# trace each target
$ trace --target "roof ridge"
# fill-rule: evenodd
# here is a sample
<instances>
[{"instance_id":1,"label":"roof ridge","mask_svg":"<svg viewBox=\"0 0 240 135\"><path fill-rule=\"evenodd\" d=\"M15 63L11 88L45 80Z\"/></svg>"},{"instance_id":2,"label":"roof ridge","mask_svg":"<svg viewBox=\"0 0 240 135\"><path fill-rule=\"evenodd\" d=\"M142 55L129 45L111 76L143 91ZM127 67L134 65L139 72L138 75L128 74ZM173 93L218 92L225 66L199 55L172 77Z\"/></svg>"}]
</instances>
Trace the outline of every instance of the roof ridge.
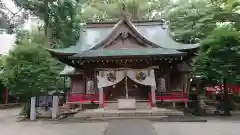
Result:
<instances>
[{"instance_id":1,"label":"roof ridge","mask_svg":"<svg viewBox=\"0 0 240 135\"><path fill-rule=\"evenodd\" d=\"M116 24L123 19L119 19L121 20L114 21L98 22L87 22L85 23L86 27L99 27L99 26L96 25L107 25L109 26L105 26L106 27L114 26ZM161 25L159 24L164 24L166 21L162 19L157 19L159 20L132 20L131 22L136 25L136 24L141 25L141 23L152 23L150 24L143 24L146 25L157 24ZM100 26L103 27L104 27L104 26Z\"/></svg>"}]
</instances>

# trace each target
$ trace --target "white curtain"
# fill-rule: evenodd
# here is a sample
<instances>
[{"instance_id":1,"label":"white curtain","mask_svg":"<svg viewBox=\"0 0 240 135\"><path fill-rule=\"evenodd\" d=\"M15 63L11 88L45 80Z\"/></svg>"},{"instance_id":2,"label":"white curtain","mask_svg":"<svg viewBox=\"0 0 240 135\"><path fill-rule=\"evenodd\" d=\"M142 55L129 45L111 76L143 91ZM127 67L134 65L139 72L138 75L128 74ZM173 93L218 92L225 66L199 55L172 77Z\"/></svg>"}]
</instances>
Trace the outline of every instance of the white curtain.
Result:
<instances>
[{"instance_id":1,"label":"white curtain","mask_svg":"<svg viewBox=\"0 0 240 135\"><path fill-rule=\"evenodd\" d=\"M99 71L99 73L97 77L98 81L98 88L101 88L110 86L114 85L118 83L127 76L131 79L137 83L144 85L152 86L156 87L156 84L154 70L152 69L130 69L128 70L124 70L116 71L118 70L106 71Z\"/></svg>"},{"instance_id":2,"label":"white curtain","mask_svg":"<svg viewBox=\"0 0 240 135\"><path fill-rule=\"evenodd\" d=\"M99 71L99 75L97 76L98 82L98 88L101 88L111 86L116 84L120 82L125 76L125 71Z\"/></svg>"},{"instance_id":3,"label":"white curtain","mask_svg":"<svg viewBox=\"0 0 240 135\"><path fill-rule=\"evenodd\" d=\"M140 69L142 70L136 69L132 69L127 71L127 76L131 79L137 83L144 85L153 86L157 87L156 86L156 84L154 70L152 69Z\"/></svg>"}]
</instances>

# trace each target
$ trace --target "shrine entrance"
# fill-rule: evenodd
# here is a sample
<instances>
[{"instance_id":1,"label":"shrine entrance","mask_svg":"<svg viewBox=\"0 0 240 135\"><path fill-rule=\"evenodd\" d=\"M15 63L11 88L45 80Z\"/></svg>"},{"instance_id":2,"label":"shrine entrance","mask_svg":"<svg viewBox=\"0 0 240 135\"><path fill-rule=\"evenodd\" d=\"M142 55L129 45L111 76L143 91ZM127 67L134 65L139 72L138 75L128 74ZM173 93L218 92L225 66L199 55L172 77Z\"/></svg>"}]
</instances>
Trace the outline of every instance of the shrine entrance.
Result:
<instances>
[{"instance_id":1,"label":"shrine entrance","mask_svg":"<svg viewBox=\"0 0 240 135\"><path fill-rule=\"evenodd\" d=\"M148 93L151 92L151 87L149 86L144 85L137 83L130 79L130 78L126 77L121 81L115 85L107 87L104 88L104 93L106 100L111 101L115 101L119 99L128 98L133 98L137 100L149 100ZM127 84L126 83L126 78L127 78ZM127 86L127 90L126 91L126 86Z\"/></svg>"},{"instance_id":2,"label":"shrine entrance","mask_svg":"<svg viewBox=\"0 0 240 135\"><path fill-rule=\"evenodd\" d=\"M146 85L144 85L137 83L134 81L128 78L127 84L128 90L128 96L129 98L133 98L137 100L149 100L148 93L151 92L151 87Z\"/></svg>"},{"instance_id":3,"label":"shrine entrance","mask_svg":"<svg viewBox=\"0 0 240 135\"><path fill-rule=\"evenodd\" d=\"M103 92L105 96L105 100L111 101L115 101L119 99L125 99L132 98L130 99L140 100L144 101L149 100L148 93L151 92L151 88L156 86L154 71L153 69L147 69L149 68L145 69L130 69L126 70L126 69L122 70L118 70L114 69L111 70L99 71L98 76L98 87L103 89Z\"/></svg>"}]
</instances>

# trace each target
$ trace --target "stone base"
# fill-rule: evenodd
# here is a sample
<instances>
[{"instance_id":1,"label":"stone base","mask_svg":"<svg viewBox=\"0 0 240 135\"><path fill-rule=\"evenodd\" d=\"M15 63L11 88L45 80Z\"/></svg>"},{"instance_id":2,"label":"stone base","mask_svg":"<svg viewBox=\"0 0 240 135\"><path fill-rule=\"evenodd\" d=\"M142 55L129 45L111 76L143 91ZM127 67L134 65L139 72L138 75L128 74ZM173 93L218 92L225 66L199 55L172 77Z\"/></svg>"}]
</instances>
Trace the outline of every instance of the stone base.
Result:
<instances>
[{"instance_id":1,"label":"stone base","mask_svg":"<svg viewBox=\"0 0 240 135\"><path fill-rule=\"evenodd\" d=\"M94 110L96 111L94 112L104 112L105 111L104 108L99 108Z\"/></svg>"},{"instance_id":2,"label":"stone base","mask_svg":"<svg viewBox=\"0 0 240 135\"><path fill-rule=\"evenodd\" d=\"M152 107L153 112L155 109L156 111L160 109L156 107Z\"/></svg>"}]
</instances>

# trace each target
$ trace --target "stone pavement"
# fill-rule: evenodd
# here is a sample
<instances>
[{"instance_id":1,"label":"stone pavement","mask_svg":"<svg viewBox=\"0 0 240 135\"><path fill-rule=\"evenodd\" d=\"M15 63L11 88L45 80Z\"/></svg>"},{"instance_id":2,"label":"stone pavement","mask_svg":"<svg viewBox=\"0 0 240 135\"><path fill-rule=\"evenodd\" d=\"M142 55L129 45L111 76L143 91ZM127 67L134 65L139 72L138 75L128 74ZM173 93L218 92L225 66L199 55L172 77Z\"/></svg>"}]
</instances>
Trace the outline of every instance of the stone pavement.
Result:
<instances>
[{"instance_id":1,"label":"stone pavement","mask_svg":"<svg viewBox=\"0 0 240 135\"><path fill-rule=\"evenodd\" d=\"M114 120L109 122L109 125L104 135L157 135L150 121L146 120Z\"/></svg>"},{"instance_id":2,"label":"stone pavement","mask_svg":"<svg viewBox=\"0 0 240 135\"><path fill-rule=\"evenodd\" d=\"M1 110L0 108L0 135L102 135L108 125L109 124L105 122L91 123L65 123L53 124L52 122L48 121L44 121L28 122L30 121L22 122L16 122L17 112L18 114L19 109L11 109Z\"/></svg>"},{"instance_id":3,"label":"stone pavement","mask_svg":"<svg viewBox=\"0 0 240 135\"><path fill-rule=\"evenodd\" d=\"M158 134L159 135L239 135L240 133L240 121L231 122L227 121L208 121L210 122L202 123L192 123L194 122L186 123L177 123L173 122L167 123L154 123L153 125L155 130Z\"/></svg>"},{"instance_id":4,"label":"stone pavement","mask_svg":"<svg viewBox=\"0 0 240 135\"><path fill-rule=\"evenodd\" d=\"M194 135L239 135L240 131L240 119L234 119L234 117L230 117L226 119L211 119L207 122L151 122L147 120L132 119L126 120L112 120L108 122L97 122L81 123L81 121L73 122L63 122L65 123L48 121L24 122L16 122L16 116L19 110L20 109L13 109L1 110L0 108L0 135Z\"/></svg>"}]
</instances>

